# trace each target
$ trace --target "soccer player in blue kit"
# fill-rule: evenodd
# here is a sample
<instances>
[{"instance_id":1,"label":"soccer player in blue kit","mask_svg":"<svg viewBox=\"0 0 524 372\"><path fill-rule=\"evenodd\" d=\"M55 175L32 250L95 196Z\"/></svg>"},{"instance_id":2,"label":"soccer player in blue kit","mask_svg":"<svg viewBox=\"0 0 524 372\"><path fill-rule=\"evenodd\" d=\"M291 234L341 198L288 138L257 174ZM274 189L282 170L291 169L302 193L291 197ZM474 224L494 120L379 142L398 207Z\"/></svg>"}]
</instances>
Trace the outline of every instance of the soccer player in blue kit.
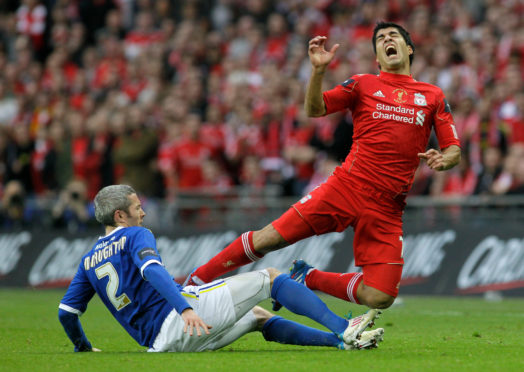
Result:
<instances>
[{"instance_id":1,"label":"soccer player in blue kit","mask_svg":"<svg viewBox=\"0 0 524 372\"><path fill-rule=\"evenodd\" d=\"M248 332L260 330L266 340L287 344L329 346L345 350L373 348L382 340L383 328L365 331L373 322L373 317L362 316L348 320L334 314L311 290L272 268L238 275L199 286L187 286L183 288L175 282L163 266L153 234L141 225L145 216L136 192L128 185L112 185L101 189L95 198L95 215L97 220L105 226L105 234L81 260L77 272L59 306L59 319L66 333L74 345L74 351L98 351L88 340L79 321L79 316L86 311L88 303L96 292L114 317L138 343L153 352L171 351L176 352L188 352L218 349L231 343ZM267 298L272 298L296 314L307 316L326 327L330 332L308 327L275 315L256 305Z\"/></svg>"}]
</instances>

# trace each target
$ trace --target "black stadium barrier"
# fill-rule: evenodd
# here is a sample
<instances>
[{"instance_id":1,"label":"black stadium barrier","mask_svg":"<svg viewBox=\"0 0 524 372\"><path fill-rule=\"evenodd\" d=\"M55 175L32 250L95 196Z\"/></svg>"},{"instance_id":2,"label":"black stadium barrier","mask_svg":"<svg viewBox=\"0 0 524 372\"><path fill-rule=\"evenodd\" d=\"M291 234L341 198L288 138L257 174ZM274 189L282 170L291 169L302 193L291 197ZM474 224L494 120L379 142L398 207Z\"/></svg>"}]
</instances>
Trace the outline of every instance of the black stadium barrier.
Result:
<instances>
[{"instance_id":1,"label":"black stadium barrier","mask_svg":"<svg viewBox=\"0 0 524 372\"><path fill-rule=\"evenodd\" d=\"M492 206L486 207L475 205L457 207L446 203L440 206L434 202L430 205L417 205L416 199L405 212L403 241L405 262L400 294L447 295L479 294L489 291L500 291L505 296L524 296L524 215L522 207L514 208ZM34 287L41 288L66 286L72 278L83 254L87 252L102 232L101 228L74 234L63 231L21 230L0 233L0 287ZM157 245L167 270L178 280L182 280L191 269L207 261L241 233L251 228L262 227L236 225L232 229L224 223L207 228L182 226L174 229L152 229L157 238ZM267 267L274 267L286 271L293 259L302 258L324 271L349 272L359 269L354 267L352 248L353 233L350 229L345 232L313 237L282 250L269 254L260 261L241 268L240 272ZM271 220L272 216L262 214L257 220L262 226Z\"/></svg>"}]
</instances>

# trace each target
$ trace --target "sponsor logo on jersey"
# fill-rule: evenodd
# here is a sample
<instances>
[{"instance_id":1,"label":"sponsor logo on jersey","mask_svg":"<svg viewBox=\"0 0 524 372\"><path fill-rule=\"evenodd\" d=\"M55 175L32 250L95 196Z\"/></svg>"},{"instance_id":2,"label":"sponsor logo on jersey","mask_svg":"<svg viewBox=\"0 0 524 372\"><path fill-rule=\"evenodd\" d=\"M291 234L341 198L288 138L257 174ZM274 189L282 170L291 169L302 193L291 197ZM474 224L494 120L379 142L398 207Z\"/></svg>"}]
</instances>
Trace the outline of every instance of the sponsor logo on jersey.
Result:
<instances>
[{"instance_id":1,"label":"sponsor logo on jersey","mask_svg":"<svg viewBox=\"0 0 524 372\"><path fill-rule=\"evenodd\" d=\"M427 104L427 103L426 99L424 95L420 93L415 93L414 96L414 103L421 106L426 106Z\"/></svg>"},{"instance_id":2,"label":"sponsor logo on jersey","mask_svg":"<svg viewBox=\"0 0 524 372\"><path fill-rule=\"evenodd\" d=\"M411 108L407 108L400 106L395 106L378 103L376 105L376 110L372 114L373 119L379 119L392 120L404 123L413 124L415 115L415 109Z\"/></svg>"},{"instance_id":3,"label":"sponsor logo on jersey","mask_svg":"<svg viewBox=\"0 0 524 372\"><path fill-rule=\"evenodd\" d=\"M384 99L385 95L381 92L383 91L379 90L377 91L372 95L378 97L383 97Z\"/></svg>"},{"instance_id":4,"label":"sponsor logo on jersey","mask_svg":"<svg viewBox=\"0 0 524 372\"><path fill-rule=\"evenodd\" d=\"M393 99L395 100L394 101L398 103L403 103L407 102L408 96L406 90L399 88L398 88L393 91L393 95L397 97Z\"/></svg>"},{"instance_id":5,"label":"sponsor logo on jersey","mask_svg":"<svg viewBox=\"0 0 524 372\"><path fill-rule=\"evenodd\" d=\"M421 110L420 109L417 113L416 120L416 125L418 125L423 126L426 114Z\"/></svg>"}]
</instances>

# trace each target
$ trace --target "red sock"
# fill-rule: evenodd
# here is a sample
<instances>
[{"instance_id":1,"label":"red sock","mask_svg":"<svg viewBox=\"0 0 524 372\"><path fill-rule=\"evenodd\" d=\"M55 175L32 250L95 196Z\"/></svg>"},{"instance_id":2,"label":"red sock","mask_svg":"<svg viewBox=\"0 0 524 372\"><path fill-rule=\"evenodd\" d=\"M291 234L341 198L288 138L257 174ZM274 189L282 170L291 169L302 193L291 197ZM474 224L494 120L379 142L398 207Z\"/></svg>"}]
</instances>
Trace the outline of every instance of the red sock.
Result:
<instances>
[{"instance_id":1,"label":"red sock","mask_svg":"<svg viewBox=\"0 0 524 372\"><path fill-rule=\"evenodd\" d=\"M357 297L357 289L363 277L363 273L337 273L325 272L315 269L310 271L305 280L307 287L313 290L318 290L344 300L359 304L360 304Z\"/></svg>"},{"instance_id":2,"label":"red sock","mask_svg":"<svg viewBox=\"0 0 524 372\"><path fill-rule=\"evenodd\" d=\"M222 275L239 267L258 260L263 257L263 255L255 251L253 245L253 232L249 231L244 233L219 253L208 261L209 262L197 268L193 275L204 282L207 283Z\"/></svg>"}]
</instances>

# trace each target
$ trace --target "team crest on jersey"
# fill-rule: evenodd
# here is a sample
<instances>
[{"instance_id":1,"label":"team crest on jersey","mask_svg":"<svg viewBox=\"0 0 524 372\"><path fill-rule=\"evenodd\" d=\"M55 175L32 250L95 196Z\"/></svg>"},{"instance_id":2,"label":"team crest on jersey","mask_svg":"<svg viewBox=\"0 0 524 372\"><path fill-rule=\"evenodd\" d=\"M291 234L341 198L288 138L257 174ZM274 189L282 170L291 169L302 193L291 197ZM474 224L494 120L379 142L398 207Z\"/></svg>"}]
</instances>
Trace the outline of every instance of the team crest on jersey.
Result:
<instances>
[{"instance_id":1,"label":"team crest on jersey","mask_svg":"<svg viewBox=\"0 0 524 372\"><path fill-rule=\"evenodd\" d=\"M394 101L400 104L400 103L404 103L407 102L408 95L406 91L404 89L398 88L393 91L393 95L397 97L393 99L395 100Z\"/></svg>"},{"instance_id":2,"label":"team crest on jersey","mask_svg":"<svg viewBox=\"0 0 524 372\"><path fill-rule=\"evenodd\" d=\"M424 95L420 93L415 93L414 96L414 103L421 106L426 106L427 104L427 103L426 99Z\"/></svg>"}]
</instances>

